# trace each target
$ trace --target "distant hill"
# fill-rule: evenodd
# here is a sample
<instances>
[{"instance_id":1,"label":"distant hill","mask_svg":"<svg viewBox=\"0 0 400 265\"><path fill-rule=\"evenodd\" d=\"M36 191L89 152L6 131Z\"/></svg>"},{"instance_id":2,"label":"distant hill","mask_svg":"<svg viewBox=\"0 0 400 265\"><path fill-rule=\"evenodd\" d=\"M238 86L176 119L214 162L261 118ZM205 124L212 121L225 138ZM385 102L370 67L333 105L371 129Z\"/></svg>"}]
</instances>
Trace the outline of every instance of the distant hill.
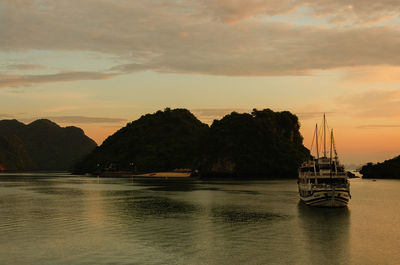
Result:
<instances>
[{"instance_id":1,"label":"distant hill","mask_svg":"<svg viewBox=\"0 0 400 265\"><path fill-rule=\"evenodd\" d=\"M8 171L61 171L70 170L74 164L91 151L97 146L95 142L86 136L81 128L73 127L68 127L62 128L55 123L45 119L40 119L26 125L16 120L0 120L0 169Z\"/></svg>"},{"instance_id":2,"label":"distant hill","mask_svg":"<svg viewBox=\"0 0 400 265\"><path fill-rule=\"evenodd\" d=\"M379 179L377 178L390 179L400 179L400 156L385 161L381 163L369 163L363 166L360 172L363 176L363 178L374 178Z\"/></svg>"},{"instance_id":3,"label":"distant hill","mask_svg":"<svg viewBox=\"0 0 400 265\"><path fill-rule=\"evenodd\" d=\"M274 112L268 109L261 111L254 110L252 114L243 114L233 113L226 116L220 121L214 121L211 127L201 122L191 113L185 109L165 109L167 110L145 115L139 119L128 124L106 140L75 167L75 173L92 173L99 170L134 171L138 173L158 171L167 171L179 168L199 169L202 177L216 176L221 177L296 177L299 164L309 156L309 152L302 144L302 138L299 132L299 124L296 116L288 112Z\"/></svg>"},{"instance_id":4,"label":"distant hill","mask_svg":"<svg viewBox=\"0 0 400 265\"><path fill-rule=\"evenodd\" d=\"M299 131L300 125L296 116L287 111L277 112L267 109L260 111L254 109L251 114L245 113L241 114L233 112L220 120L215 120L211 127L207 138L203 145L203 158L201 166L202 175L209 176L224 176L246 178L252 178L265 177L269 178L286 177L297 177L299 165L309 157L309 150L304 147L302 143L303 139Z\"/></svg>"},{"instance_id":5,"label":"distant hill","mask_svg":"<svg viewBox=\"0 0 400 265\"><path fill-rule=\"evenodd\" d=\"M99 169L103 169L111 167L115 170L132 170L136 169L136 172L165 171L173 170L176 168L196 168L200 154L202 140L205 136L208 130L208 125L201 122L191 113L185 109L177 109L171 110L167 108L165 111L157 111L156 113L144 115L137 120L129 123L104 141L102 145L97 148L82 161L75 166L75 173L92 173Z\"/></svg>"},{"instance_id":6,"label":"distant hill","mask_svg":"<svg viewBox=\"0 0 400 265\"><path fill-rule=\"evenodd\" d=\"M20 138L13 134L9 135L0 135L0 171L9 171L13 172L23 170L31 170L36 169L36 167L30 156L26 150Z\"/></svg>"}]
</instances>

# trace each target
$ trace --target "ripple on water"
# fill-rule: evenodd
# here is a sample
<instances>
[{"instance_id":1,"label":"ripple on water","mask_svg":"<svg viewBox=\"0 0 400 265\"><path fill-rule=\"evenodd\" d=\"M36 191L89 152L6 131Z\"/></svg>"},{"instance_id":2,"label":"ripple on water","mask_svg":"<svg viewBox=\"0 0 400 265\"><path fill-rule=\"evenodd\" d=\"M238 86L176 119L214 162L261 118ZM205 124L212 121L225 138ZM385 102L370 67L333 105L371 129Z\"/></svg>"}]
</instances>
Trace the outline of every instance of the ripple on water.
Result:
<instances>
[{"instance_id":1,"label":"ripple on water","mask_svg":"<svg viewBox=\"0 0 400 265\"><path fill-rule=\"evenodd\" d=\"M281 219L287 219L288 217L287 215L283 215L270 212L262 212L250 211L246 209L240 209L220 207L221 208L213 208L213 216L223 222L236 223L249 223L268 222Z\"/></svg>"},{"instance_id":2,"label":"ripple on water","mask_svg":"<svg viewBox=\"0 0 400 265\"><path fill-rule=\"evenodd\" d=\"M346 264L395 264L400 258L398 250L400 232L398 225L400 218L398 211L400 182L367 182L360 180L352 184L353 198L348 209L325 209L308 207L298 203L296 180L244 182L182 181L116 179L88 178L82 177L50 178L25 177L12 180L0 178L0 264L233 264L323 264L327 265Z\"/></svg>"},{"instance_id":3,"label":"ripple on water","mask_svg":"<svg viewBox=\"0 0 400 265\"><path fill-rule=\"evenodd\" d=\"M192 213L197 211L200 209L196 205L182 201L171 199L172 198L153 196L145 196L143 197L135 198L131 198L125 199L121 201L121 207L124 207L126 212L135 217L147 217L164 218L168 216L179 216Z\"/></svg>"}]
</instances>

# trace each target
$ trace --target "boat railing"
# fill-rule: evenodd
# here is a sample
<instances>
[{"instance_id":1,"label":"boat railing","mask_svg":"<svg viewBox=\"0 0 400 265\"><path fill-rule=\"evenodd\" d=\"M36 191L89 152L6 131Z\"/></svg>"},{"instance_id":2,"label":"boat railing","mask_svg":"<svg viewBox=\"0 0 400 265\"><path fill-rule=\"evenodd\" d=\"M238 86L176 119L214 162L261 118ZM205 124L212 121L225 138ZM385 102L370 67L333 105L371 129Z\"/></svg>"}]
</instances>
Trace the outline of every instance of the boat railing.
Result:
<instances>
[{"instance_id":1,"label":"boat railing","mask_svg":"<svg viewBox=\"0 0 400 265\"><path fill-rule=\"evenodd\" d=\"M331 176L332 175L337 177L342 176L346 176L346 173L339 172L336 174L332 174L329 172L327 173L321 173L318 175L325 176Z\"/></svg>"},{"instance_id":2,"label":"boat railing","mask_svg":"<svg viewBox=\"0 0 400 265\"><path fill-rule=\"evenodd\" d=\"M334 189L339 188L349 188L349 184L345 183L346 184L333 184L333 185L331 184L322 183L320 184L313 184L312 187L313 189L317 188L318 189L325 188L330 189L334 186L336 188Z\"/></svg>"}]
</instances>

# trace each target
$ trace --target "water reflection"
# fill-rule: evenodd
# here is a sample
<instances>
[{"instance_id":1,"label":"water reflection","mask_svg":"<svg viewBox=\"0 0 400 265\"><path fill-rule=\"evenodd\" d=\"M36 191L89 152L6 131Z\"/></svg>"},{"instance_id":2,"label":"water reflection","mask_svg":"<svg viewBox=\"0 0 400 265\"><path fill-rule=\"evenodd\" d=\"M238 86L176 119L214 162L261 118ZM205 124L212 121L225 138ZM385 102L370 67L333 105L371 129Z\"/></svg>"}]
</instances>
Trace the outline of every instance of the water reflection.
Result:
<instances>
[{"instance_id":1,"label":"water reflection","mask_svg":"<svg viewBox=\"0 0 400 265\"><path fill-rule=\"evenodd\" d=\"M337 208L327 208L311 207L299 202L298 205L299 223L300 227L303 232L305 241L305 247L307 250L307 258L311 264L349 264L349 241L350 219L350 212L347 207Z\"/></svg>"},{"instance_id":2,"label":"water reflection","mask_svg":"<svg viewBox=\"0 0 400 265\"><path fill-rule=\"evenodd\" d=\"M275 213L251 211L247 209L243 209L232 207L220 207L212 209L213 217L223 222L228 223L238 223L247 224L263 222L267 221L271 221L277 219L287 218L287 216L280 215Z\"/></svg>"},{"instance_id":3,"label":"water reflection","mask_svg":"<svg viewBox=\"0 0 400 265\"><path fill-rule=\"evenodd\" d=\"M297 264L301 265L318 264L328 265L332 264L394 264L399 258L398 250L400 230L398 225L400 218L398 213L400 182L355 182L352 189L354 197L349 208L330 209L309 207L299 203L296 181L219 182L159 180L116 179L77 177L52 177L20 177L12 179L0 177L0 264Z\"/></svg>"},{"instance_id":4,"label":"water reflection","mask_svg":"<svg viewBox=\"0 0 400 265\"><path fill-rule=\"evenodd\" d=\"M180 215L189 214L197 210L195 205L172 199L164 197L152 196L147 196L149 197L124 198L120 205L125 209L123 210L134 218L140 218L146 216L153 218L162 218L168 216Z\"/></svg>"}]
</instances>

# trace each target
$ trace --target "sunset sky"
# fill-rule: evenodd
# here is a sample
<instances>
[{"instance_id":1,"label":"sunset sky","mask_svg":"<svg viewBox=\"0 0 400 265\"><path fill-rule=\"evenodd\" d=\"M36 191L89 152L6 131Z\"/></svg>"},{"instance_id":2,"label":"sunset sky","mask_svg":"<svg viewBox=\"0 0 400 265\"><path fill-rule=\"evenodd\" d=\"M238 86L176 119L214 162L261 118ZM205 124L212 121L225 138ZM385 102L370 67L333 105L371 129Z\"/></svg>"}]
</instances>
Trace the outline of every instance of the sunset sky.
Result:
<instances>
[{"instance_id":1,"label":"sunset sky","mask_svg":"<svg viewBox=\"0 0 400 265\"><path fill-rule=\"evenodd\" d=\"M48 118L63 126L73 125L80 127L99 144L108 136L132 120L166 107L190 109L201 121L209 123L232 111L247 112L254 108L270 108L275 111L288 110L299 116L305 146L310 147L315 122L320 122L325 111L330 126L334 128L339 155L346 164L382 161L400 155L400 2L391 0L307 0L242 0L154 0L142 1L120 0L0 0L0 119L17 119L26 123L39 118Z\"/></svg>"}]
</instances>

